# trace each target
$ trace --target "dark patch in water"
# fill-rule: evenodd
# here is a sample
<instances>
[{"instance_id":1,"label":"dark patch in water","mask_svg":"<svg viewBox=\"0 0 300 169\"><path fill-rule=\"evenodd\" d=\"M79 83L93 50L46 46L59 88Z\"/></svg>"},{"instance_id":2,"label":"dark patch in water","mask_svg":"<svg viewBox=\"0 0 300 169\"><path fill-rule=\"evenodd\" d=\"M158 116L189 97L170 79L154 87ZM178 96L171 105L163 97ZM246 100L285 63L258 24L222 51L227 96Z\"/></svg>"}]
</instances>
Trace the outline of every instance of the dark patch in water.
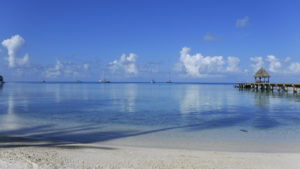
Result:
<instances>
[{"instance_id":1,"label":"dark patch in water","mask_svg":"<svg viewBox=\"0 0 300 169\"><path fill-rule=\"evenodd\" d=\"M248 131L249 130L241 129L239 130L242 132L243 132L247 133Z\"/></svg>"}]
</instances>

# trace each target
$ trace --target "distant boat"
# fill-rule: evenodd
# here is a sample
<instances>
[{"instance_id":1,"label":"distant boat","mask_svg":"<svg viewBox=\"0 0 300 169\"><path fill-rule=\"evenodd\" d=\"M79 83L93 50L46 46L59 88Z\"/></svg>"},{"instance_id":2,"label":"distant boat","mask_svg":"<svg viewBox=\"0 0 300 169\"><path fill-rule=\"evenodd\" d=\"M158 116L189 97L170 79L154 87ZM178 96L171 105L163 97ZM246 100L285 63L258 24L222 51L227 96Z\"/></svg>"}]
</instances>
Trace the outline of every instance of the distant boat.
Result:
<instances>
[{"instance_id":1,"label":"distant boat","mask_svg":"<svg viewBox=\"0 0 300 169\"><path fill-rule=\"evenodd\" d=\"M44 81L43 79L42 83L46 83L45 79Z\"/></svg>"},{"instance_id":2,"label":"distant boat","mask_svg":"<svg viewBox=\"0 0 300 169\"><path fill-rule=\"evenodd\" d=\"M166 83L172 83L171 78L171 74L169 72L169 80L166 81Z\"/></svg>"},{"instance_id":3,"label":"distant boat","mask_svg":"<svg viewBox=\"0 0 300 169\"><path fill-rule=\"evenodd\" d=\"M78 83L82 83L82 81L80 80L75 81Z\"/></svg>"},{"instance_id":4,"label":"distant boat","mask_svg":"<svg viewBox=\"0 0 300 169\"><path fill-rule=\"evenodd\" d=\"M105 79L103 79L98 81L101 83L110 83L110 81Z\"/></svg>"},{"instance_id":5,"label":"distant boat","mask_svg":"<svg viewBox=\"0 0 300 169\"><path fill-rule=\"evenodd\" d=\"M152 83L156 83L153 79L149 82Z\"/></svg>"},{"instance_id":6,"label":"distant boat","mask_svg":"<svg viewBox=\"0 0 300 169\"><path fill-rule=\"evenodd\" d=\"M98 81L101 83L110 83L110 81L105 78L105 74L104 69L102 73L102 77L103 79Z\"/></svg>"}]
</instances>

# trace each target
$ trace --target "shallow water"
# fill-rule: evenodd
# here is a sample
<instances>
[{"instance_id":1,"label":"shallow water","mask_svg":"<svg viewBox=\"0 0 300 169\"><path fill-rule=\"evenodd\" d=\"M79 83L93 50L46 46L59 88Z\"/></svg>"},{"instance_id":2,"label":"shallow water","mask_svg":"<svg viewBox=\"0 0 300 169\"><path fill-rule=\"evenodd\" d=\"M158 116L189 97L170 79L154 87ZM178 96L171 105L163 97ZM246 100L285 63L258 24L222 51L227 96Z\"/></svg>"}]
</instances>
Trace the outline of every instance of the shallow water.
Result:
<instances>
[{"instance_id":1,"label":"shallow water","mask_svg":"<svg viewBox=\"0 0 300 169\"><path fill-rule=\"evenodd\" d=\"M0 135L23 136L41 139L85 143L154 147L212 150L237 151L261 151L300 152L300 95L260 92L248 90L241 91L228 84L168 84L158 83L154 84L142 83L112 83L108 84L90 83L6 83L0 90Z\"/></svg>"}]
</instances>

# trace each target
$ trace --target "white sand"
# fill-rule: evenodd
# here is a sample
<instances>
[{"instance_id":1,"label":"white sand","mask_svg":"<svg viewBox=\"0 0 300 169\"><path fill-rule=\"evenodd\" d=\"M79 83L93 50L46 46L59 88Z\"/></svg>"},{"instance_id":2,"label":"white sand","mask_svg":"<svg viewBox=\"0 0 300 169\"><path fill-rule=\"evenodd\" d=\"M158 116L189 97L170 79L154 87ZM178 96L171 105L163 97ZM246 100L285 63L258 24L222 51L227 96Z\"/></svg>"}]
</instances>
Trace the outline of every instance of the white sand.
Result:
<instances>
[{"instance_id":1,"label":"white sand","mask_svg":"<svg viewBox=\"0 0 300 169\"><path fill-rule=\"evenodd\" d=\"M300 153L254 153L232 152L195 151L191 150L165 149L140 148L134 147L99 147L99 145L80 145L76 144L70 145L63 145L46 142L22 142L6 140L2 142L0 138L1 143L0 154L0 169L8 169L52 169L56 168L83 169L81 168L92 169L159 169L244 169L300 169Z\"/></svg>"},{"instance_id":2,"label":"white sand","mask_svg":"<svg viewBox=\"0 0 300 169\"><path fill-rule=\"evenodd\" d=\"M96 168L108 169L181 169L185 168L190 169L274 169L300 169L300 153L257 153L235 152L194 151L192 150L170 149L160 149L135 147L103 146L88 144L83 145L77 144L65 144L53 142L46 142L14 137L0 137L0 169L50 169L59 168L66 169L98 169Z\"/></svg>"}]
</instances>

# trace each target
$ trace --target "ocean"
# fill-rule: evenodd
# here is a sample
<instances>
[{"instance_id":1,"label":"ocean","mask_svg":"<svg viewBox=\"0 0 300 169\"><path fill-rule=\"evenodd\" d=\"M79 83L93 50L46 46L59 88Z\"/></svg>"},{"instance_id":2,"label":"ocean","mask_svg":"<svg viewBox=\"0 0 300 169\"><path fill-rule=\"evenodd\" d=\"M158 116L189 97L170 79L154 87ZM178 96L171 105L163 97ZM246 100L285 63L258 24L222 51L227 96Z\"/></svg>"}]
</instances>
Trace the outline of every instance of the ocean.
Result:
<instances>
[{"instance_id":1,"label":"ocean","mask_svg":"<svg viewBox=\"0 0 300 169\"><path fill-rule=\"evenodd\" d=\"M284 152L300 152L300 94L255 91L251 90L239 90L232 84L217 84L179 83L106 83L6 83L0 89L0 135L25 137L44 140L77 143L86 143L98 145L108 145L167 148L190 149L217 151Z\"/></svg>"}]
</instances>

